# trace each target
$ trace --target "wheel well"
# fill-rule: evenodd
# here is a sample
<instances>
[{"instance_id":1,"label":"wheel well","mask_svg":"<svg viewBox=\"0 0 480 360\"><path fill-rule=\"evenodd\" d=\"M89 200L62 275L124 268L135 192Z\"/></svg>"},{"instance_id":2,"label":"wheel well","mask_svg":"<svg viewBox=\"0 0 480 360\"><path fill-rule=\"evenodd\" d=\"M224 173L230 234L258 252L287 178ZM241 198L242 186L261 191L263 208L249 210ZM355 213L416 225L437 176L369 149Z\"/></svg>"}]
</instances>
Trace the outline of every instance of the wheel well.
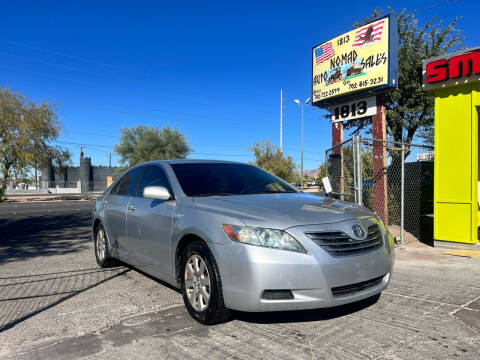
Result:
<instances>
[{"instance_id":1,"label":"wheel well","mask_svg":"<svg viewBox=\"0 0 480 360\"><path fill-rule=\"evenodd\" d=\"M93 226L93 234L95 237L99 224L100 226L101 222L99 219L96 219Z\"/></svg>"},{"instance_id":2,"label":"wheel well","mask_svg":"<svg viewBox=\"0 0 480 360\"><path fill-rule=\"evenodd\" d=\"M187 247L187 246L193 242L198 241L203 242L208 248L208 246L204 240L198 236L193 234L188 234L184 236L183 236L181 240L179 242L176 249L175 258L175 270L176 280L179 285L181 280L180 277L180 269L181 257L184 251Z\"/></svg>"}]
</instances>

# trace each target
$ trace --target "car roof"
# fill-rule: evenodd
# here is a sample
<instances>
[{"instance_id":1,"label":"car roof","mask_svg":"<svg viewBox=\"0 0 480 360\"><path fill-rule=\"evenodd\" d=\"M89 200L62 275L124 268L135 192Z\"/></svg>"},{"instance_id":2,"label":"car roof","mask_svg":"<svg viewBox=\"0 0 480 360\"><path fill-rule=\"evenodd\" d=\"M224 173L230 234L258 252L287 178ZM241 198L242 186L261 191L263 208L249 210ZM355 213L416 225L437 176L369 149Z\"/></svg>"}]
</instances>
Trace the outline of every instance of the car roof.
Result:
<instances>
[{"instance_id":1,"label":"car roof","mask_svg":"<svg viewBox=\"0 0 480 360\"><path fill-rule=\"evenodd\" d=\"M153 160L145 163L143 164L152 163L158 163L179 164L190 164L211 163L217 163L222 164L220 163L229 164L233 164L248 165L248 163L237 162L233 161L221 160L215 160L193 159L173 159L171 160Z\"/></svg>"}]
</instances>

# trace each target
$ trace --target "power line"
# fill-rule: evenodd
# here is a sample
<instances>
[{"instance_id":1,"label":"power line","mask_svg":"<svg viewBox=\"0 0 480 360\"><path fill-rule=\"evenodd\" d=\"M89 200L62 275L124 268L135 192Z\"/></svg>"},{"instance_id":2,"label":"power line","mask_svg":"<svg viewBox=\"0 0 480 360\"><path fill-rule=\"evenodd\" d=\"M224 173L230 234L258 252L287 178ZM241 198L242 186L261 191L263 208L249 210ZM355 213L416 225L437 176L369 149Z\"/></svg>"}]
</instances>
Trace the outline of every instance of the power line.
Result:
<instances>
[{"instance_id":1,"label":"power line","mask_svg":"<svg viewBox=\"0 0 480 360\"><path fill-rule=\"evenodd\" d=\"M224 148L226 147L233 148L249 149L252 145L231 145L213 144L197 143L193 143L189 142L189 145L198 146L215 147ZM100 136L112 138L119 138L119 136L109 135L100 133L88 132L81 132L77 131L65 130L66 133L70 133L83 135L96 136ZM325 155L324 154L324 152L318 151L308 151L304 150L304 152L308 153ZM287 151L294 152L298 151L298 149L296 149L288 148Z\"/></svg>"},{"instance_id":2,"label":"power line","mask_svg":"<svg viewBox=\"0 0 480 360\"><path fill-rule=\"evenodd\" d=\"M38 51L42 51L48 53L58 56L62 56L73 59L114 69L123 71L130 72L137 74L146 75L150 78L154 75L146 73L120 68L116 66L104 64L99 62L94 61L49 50L21 43L5 40L0 39L0 43L1 42L33 49ZM64 66L52 63L49 63L19 55L7 53L3 53L9 56L13 56L15 57L22 58L29 61L36 61L48 65L62 68ZM210 96L205 96L205 91L200 90L196 92L194 89L190 89L189 92L191 94L195 94L198 99L199 96L210 100L213 98ZM256 107L257 106L272 108L273 104L256 103ZM87 82L75 80L69 79L62 79L57 76L55 78L74 82L85 83ZM184 86L174 86L174 88L184 90ZM37 72L36 74L53 77L50 75L42 74ZM152 84L158 85L158 82L149 81ZM241 104L247 107L243 102L236 102L237 104ZM21 69L22 72L25 72L25 69ZM32 73L36 73L29 70L26 70ZM141 82L146 82L142 78ZM106 75L111 77L110 73ZM15 69L15 67L8 67L11 68ZM230 100L230 101L235 103L235 101ZM171 84L168 85L172 88ZM76 70L81 70L77 68Z\"/></svg>"},{"instance_id":3,"label":"power line","mask_svg":"<svg viewBox=\"0 0 480 360\"><path fill-rule=\"evenodd\" d=\"M60 69L72 71L84 71L84 69L81 69L77 67L74 67L61 65L54 63L33 58L21 55L14 54L6 52L0 52L0 55L4 56L8 56L32 62L35 62L49 66L55 67ZM103 75L105 75L111 78L115 78L118 76L116 75L104 73L100 73ZM96 75L100 74L98 72L95 72L95 76Z\"/></svg>"},{"instance_id":4,"label":"power line","mask_svg":"<svg viewBox=\"0 0 480 360\"><path fill-rule=\"evenodd\" d=\"M72 133L73 134L87 135L92 136L98 136L114 138L118 138L118 136L111 135L98 133L86 132L82 132L67 130L64 131L68 134Z\"/></svg>"},{"instance_id":5,"label":"power line","mask_svg":"<svg viewBox=\"0 0 480 360\"><path fill-rule=\"evenodd\" d=\"M68 54L39 47L30 45L24 43L18 42L2 39L0 39L0 42L6 43L11 45L23 47L50 54L67 58L74 60L96 65L117 70L125 71L144 75L148 75L150 74L140 72L125 68L113 65L101 63L101 62L88 59Z\"/></svg>"},{"instance_id":6,"label":"power line","mask_svg":"<svg viewBox=\"0 0 480 360\"><path fill-rule=\"evenodd\" d=\"M460 0L445 0L443 1L439 1L433 4L428 7L422 9L418 12L425 12L431 10L432 10L441 6L452 3L456 3Z\"/></svg>"},{"instance_id":7,"label":"power line","mask_svg":"<svg viewBox=\"0 0 480 360\"><path fill-rule=\"evenodd\" d=\"M115 147L114 146L108 145L100 145L81 143L74 142L60 141L56 140L55 142L63 144L75 145L79 146L94 147L98 147L107 148L111 149Z\"/></svg>"},{"instance_id":8,"label":"power line","mask_svg":"<svg viewBox=\"0 0 480 360\"><path fill-rule=\"evenodd\" d=\"M114 146L106 145L99 145L83 143L72 142L60 141L56 141L57 143L66 144L70 145L83 146L87 148L98 147L112 149L114 148ZM192 152L188 154L198 155L217 156L232 156L247 157L251 157L255 155L251 154L235 154L215 153L214 153ZM305 160L318 161L320 160L318 159L311 159L305 158ZM297 156L290 156L295 159L300 158ZM108 150L104 152L108 153Z\"/></svg>"}]
</instances>

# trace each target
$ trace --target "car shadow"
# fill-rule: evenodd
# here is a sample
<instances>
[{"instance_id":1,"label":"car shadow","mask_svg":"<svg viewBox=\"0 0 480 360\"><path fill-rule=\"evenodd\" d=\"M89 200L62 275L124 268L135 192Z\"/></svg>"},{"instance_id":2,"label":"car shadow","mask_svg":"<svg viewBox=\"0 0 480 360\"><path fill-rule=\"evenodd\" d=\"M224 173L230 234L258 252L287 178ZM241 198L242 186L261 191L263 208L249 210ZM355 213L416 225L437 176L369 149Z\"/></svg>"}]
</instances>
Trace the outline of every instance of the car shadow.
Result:
<instances>
[{"instance_id":1,"label":"car shadow","mask_svg":"<svg viewBox=\"0 0 480 360\"><path fill-rule=\"evenodd\" d=\"M0 263L4 263L21 260L26 260L33 257L42 256L60 255L82 251L87 249L91 240L90 235L91 214L87 213L68 213L61 214L23 217L19 219L15 218L4 218L0 219L1 238L0 245Z\"/></svg>"},{"instance_id":2,"label":"car shadow","mask_svg":"<svg viewBox=\"0 0 480 360\"><path fill-rule=\"evenodd\" d=\"M46 274L24 275L17 277L5 277L1 279L0 300L0 304L3 309L0 313L0 333L11 328L24 321L40 313L56 306L73 297L124 274L131 270L121 267L105 269L87 269L72 271L59 272Z\"/></svg>"},{"instance_id":3,"label":"car shadow","mask_svg":"<svg viewBox=\"0 0 480 360\"><path fill-rule=\"evenodd\" d=\"M145 272L132 265L131 265L117 259L117 263L122 266L131 270L133 270L154 281L160 285L164 286L176 292L181 294L181 289L178 288L172 285Z\"/></svg>"},{"instance_id":4,"label":"car shadow","mask_svg":"<svg viewBox=\"0 0 480 360\"><path fill-rule=\"evenodd\" d=\"M242 312L236 312L234 317L238 320L250 323L263 324L286 323L290 323L307 322L327 320L345 316L362 310L371 306L377 302L381 296L376 295L375 296L353 303L334 307L309 310L281 311L275 312L252 313Z\"/></svg>"}]
</instances>

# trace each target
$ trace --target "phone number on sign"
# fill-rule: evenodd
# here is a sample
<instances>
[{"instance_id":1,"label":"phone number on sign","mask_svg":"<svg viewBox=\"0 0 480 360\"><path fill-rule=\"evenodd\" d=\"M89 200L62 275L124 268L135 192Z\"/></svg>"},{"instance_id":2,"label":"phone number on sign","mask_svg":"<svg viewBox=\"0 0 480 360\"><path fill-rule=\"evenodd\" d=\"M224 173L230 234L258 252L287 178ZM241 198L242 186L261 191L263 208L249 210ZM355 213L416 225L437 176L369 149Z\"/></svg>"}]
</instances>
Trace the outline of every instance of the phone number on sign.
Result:
<instances>
[{"instance_id":1,"label":"phone number on sign","mask_svg":"<svg viewBox=\"0 0 480 360\"><path fill-rule=\"evenodd\" d=\"M345 85L348 83L349 89L349 90L358 89L364 87L382 84L384 80L383 76L379 76L374 78L365 80L361 80L357 82L353 82L353 83L346 82Z\"/></svg>"},{"instance_id":2,"label":"phone number on sign","mask_svg":"<svg viewBox=\"0 0 480 360\"><path fill-rule=\"evenodd\" d=\"M320 98L320 99L335 95L340 93L340 89L339 87L324 91L314 91L314 95L316 98Z\"/></svg>"}]
</instances>

